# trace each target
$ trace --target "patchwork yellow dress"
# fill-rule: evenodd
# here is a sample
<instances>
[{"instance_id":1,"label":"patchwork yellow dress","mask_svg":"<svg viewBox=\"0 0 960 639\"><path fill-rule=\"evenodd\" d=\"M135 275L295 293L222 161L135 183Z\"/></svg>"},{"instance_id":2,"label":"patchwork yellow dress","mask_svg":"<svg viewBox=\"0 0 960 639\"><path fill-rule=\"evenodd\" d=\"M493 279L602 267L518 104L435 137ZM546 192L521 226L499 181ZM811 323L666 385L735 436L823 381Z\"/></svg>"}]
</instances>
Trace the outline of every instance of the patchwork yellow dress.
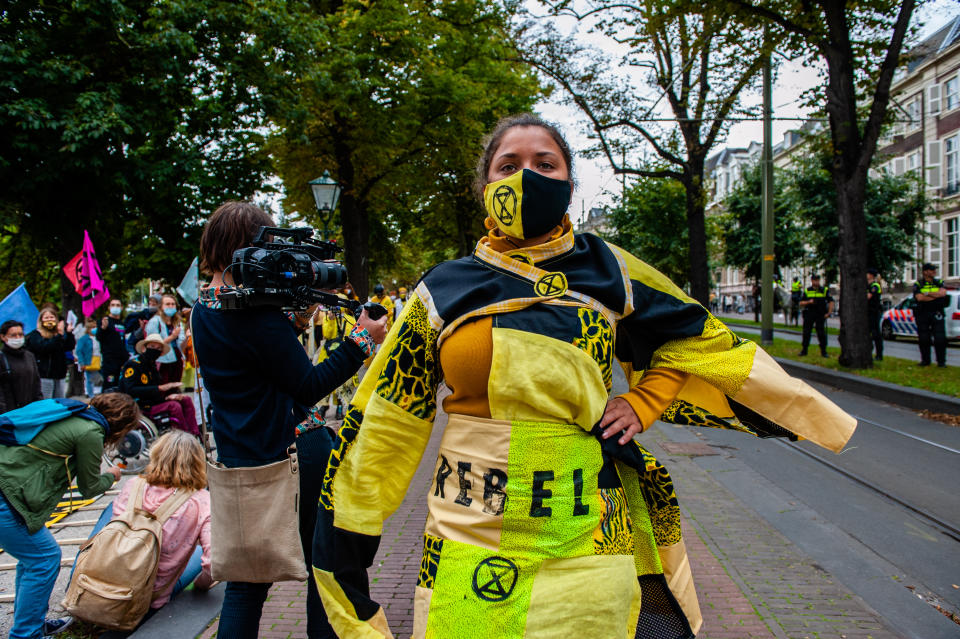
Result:
<instances>
[{"instance_id":1,"label":"patchwork yellow dress","mask_svg":"<svg viewBox=\"0 0 960 639\"><path fill-rule=\"evenodd\" d=\"M423 556L415 598L414 637L490 639L583 636L611 638L694 636L701 620L680 528L679 510L668 472L641 445L600 439L598 424L607 403L615 358L622 364L632 385L639 390L666 372L677 386L653 412L674 423L739 429L760 436L801 436L838 452L853 432L855 421L805 383L790 377L762 350L738 337L654 269L595 236L567 231L536 247L501 254L484 237L471 257L440 264L425 275L378 353L350 405L327 469L314 547L314 574L330 621L340 637L392 637L382 608L369 598L365 573L376 553L384 521L401 502L429 440L436 411L437 387L444 376L453 393L444 403L449 415L428 494Z\"/></svg>"}]
</instances>

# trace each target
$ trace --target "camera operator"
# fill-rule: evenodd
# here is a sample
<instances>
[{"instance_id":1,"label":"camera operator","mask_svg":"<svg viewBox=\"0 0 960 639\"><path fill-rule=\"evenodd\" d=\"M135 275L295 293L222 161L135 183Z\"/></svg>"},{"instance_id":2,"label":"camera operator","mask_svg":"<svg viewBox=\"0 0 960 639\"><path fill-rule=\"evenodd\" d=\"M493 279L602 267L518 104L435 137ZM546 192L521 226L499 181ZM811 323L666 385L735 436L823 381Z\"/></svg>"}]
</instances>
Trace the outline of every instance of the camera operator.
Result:
<instances>
[{"instance_id":1,"label":"camera operator","mask_svg":"<svg viewBox=\"0 0 960 639\"><path fill-rule=\"evenodd\" d=\"M321 363L313 367L297 336L311 325L313 309L298 313L286 313L275 307L263 307L223 310L219 297L233 288L234 280L229 268L235 251L249 246L261 227L274 225L269 215L253 204L229 201L218 208L206 224L201 241L201 268L212 276L209 287L203 291L191 317L195 352L213 408L212 426L220 462L230 468L263 466L286 458L286 449L296 441L300 467L300 534L309 576L307 591L307 634L310 638L335 636L326 618L311 571L311 545L320 490L333 439L321 418L309 409L353 376L386 333L386 317L371 321L365 309L342 346ZM271 584L228 582L220 620L220 635L232 639L258 636L262 607Z\"/></svg>"}]
</instances>

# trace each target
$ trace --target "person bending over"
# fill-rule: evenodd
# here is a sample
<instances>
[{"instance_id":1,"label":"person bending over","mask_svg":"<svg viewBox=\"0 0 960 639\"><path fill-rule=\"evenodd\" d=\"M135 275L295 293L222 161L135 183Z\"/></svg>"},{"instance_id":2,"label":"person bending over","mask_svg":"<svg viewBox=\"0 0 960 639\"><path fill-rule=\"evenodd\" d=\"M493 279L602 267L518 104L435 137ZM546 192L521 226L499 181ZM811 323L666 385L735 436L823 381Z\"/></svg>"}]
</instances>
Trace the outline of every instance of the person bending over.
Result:
<instances>
[{"instance_id":1,"label":"person bending over","mask_svg":"<svg viewBox=\"0 0 960 639\"><path fill-rule=\"evenodd\" d=\"M12 639L33 639L62 630L72 619L45 620L49 599L60 570L61 550L45 524L74 480L81 496L87 498L102 494L120 479L121 468L114 466L101 473L101 459L104 448L121 441L138 422L139 411L133 399L121 393L106 393L93 398L88 406L74 400L43 400L5 414L4 418L21 427L38 426L37 416L59 412L62 417L48 423L26 445L0 445L0 548L18 560L13 623L8 636Z\"/></svg>"}]
</instances>

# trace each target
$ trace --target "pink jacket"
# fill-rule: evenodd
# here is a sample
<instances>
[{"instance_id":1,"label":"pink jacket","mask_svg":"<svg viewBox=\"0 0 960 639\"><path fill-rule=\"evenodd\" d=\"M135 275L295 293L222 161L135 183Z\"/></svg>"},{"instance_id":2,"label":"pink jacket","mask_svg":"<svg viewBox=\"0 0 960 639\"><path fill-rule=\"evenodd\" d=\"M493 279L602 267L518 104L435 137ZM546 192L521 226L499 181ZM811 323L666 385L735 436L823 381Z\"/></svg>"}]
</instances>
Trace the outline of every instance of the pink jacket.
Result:
<instances>
[{"instance_id":1,"label":"pink jacket","mask_svg":"<svg viewBox=\"0 0 960 639\"><path fill-rule=\"evenodd\" d=\"M159 592L169 588L181 575L198 543L202 546L202 572L194 583L202 589L212 583L211 568L210 495L205 488L196 492L163 524L161 550L154 592ZM144 508L149 512L155 512L165 499L173 494L175 489L148 485L144 497ZM113 503L113 516L118 516L125 511L133 489L137 482L128 481ZM152 608L160 608L171 598L167 594L158 598L151 603Z\"/></svg>"}]
</instances>

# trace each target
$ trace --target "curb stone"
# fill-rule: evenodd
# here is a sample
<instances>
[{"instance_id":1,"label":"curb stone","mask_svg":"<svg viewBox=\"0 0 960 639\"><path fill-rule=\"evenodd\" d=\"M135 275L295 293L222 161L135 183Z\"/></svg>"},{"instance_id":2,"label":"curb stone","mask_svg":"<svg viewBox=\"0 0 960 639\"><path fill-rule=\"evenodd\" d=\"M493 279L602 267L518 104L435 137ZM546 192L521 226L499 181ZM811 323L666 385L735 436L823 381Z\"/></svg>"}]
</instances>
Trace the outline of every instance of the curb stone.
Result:
<instances>
[{"instance_id":1,"label":"curb stone","mask_svg":"<svg viewBox=\"0 0 960 639\"><path fill-rule=\"evenodd\" d=\"M836 371L818 366L781 358L774 358L788 373L806 380L825 384L874 399L898 405L913 410L927 409L933 412L951 414L960 414L960 399L935 392L907 387L840 371Z\"/></svg>"}]
</instances>

